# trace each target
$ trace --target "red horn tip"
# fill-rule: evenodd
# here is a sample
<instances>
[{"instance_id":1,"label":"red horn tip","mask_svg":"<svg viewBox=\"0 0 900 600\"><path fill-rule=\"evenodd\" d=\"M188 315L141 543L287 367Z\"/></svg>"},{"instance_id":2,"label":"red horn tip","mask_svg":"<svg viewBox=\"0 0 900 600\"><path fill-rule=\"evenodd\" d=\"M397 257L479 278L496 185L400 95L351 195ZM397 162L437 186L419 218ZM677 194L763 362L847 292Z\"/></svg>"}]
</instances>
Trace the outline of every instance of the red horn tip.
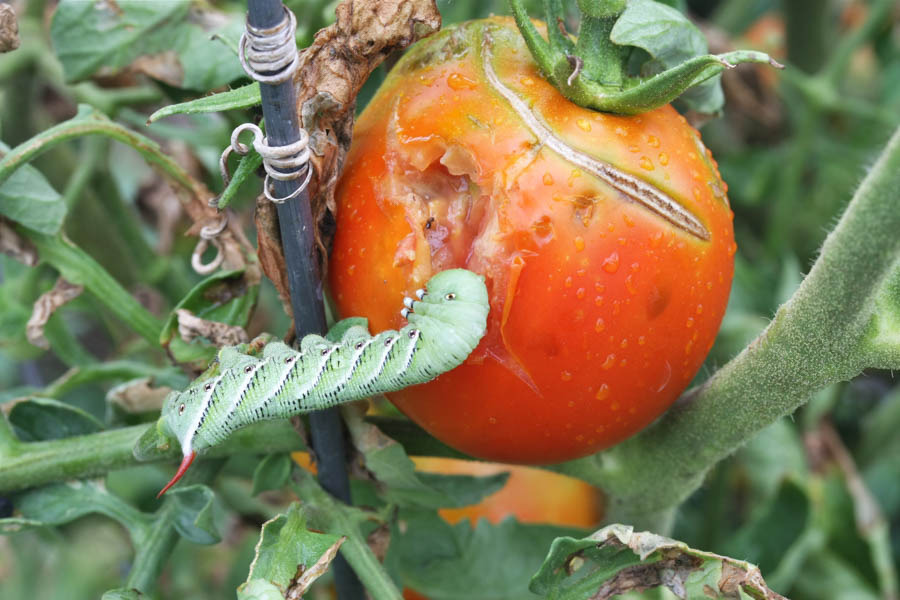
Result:
<instances>
[{"instance_id":1,"label":"red horn tip","mask_svg":"<svg viewBox=\"0 0 900 600\"><path fill-rule=\"evenodd\" d=\"M191 452L191 454L184 456L182 461L175 475L158 494L157 498L161 497L169 489L181 478L188 469L196 456L196 452Z\"/></svg>"}]
</instances>

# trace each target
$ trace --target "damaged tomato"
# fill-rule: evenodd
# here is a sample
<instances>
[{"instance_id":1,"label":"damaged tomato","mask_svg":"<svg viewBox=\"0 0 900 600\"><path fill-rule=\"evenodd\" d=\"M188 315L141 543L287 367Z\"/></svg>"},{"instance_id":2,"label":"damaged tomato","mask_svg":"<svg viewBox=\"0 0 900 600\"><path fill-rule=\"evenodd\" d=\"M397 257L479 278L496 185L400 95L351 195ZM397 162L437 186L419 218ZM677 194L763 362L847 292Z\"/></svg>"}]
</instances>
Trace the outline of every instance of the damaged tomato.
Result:
<instances>
[{"instance_id":1,"label":"damaged tomato","mask_svg":"<svg viewBox=\"0 0 900 600\"><path fill-rule=\"evenodd\" d=\"M471 455L504 462L553 463L588 455L625 439L658 417L691 381L712 344L726 305L736 250L725 186L697 132L669 105L632 118L599 113L571 104L541 77L512 21L498 18L468 23L444 31L413 48L401 59L358 121L337 195L337 230L330 262L330 285L341 314L368 316L372 330L401 327L400 302L440 270L462 266L485 275L491 298L488 334L465 364L431 382L389 396L407 415L442 441Z\"/></svg>"}]
</instances>

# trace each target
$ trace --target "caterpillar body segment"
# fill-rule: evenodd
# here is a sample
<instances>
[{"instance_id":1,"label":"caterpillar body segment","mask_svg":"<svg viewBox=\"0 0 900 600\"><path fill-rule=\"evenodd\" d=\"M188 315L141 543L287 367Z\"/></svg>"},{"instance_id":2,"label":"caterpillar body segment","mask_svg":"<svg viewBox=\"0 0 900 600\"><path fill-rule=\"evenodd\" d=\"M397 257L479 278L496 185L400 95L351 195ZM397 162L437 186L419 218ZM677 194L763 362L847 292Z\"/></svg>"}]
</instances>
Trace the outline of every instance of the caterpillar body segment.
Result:
<instances>
[{"instance_id":1,"label":"caterpillar body segment","mask_svg":"<svg viewBox=\"0 0 900 600\"><path fill-rule=\"evenodd\" d=\"M282 418L313 411L426 382L462 363L478 344L485 333L489 306L488 294L482 277L462 268L438 272L417 295L418 299L406 298L402 312L409 323L399 331L389 330L373 336L362 326L350 326L337 343L315 334L305 336L296 350L280 342L268 343L260 356L250 356L231 346L220 350L215 367L183 391L171 393L164 402L160 427L179 441L184 458L178 472L162 491L160 496L182 476L197 453L222 442L237 429L258 421Z\"/></svg>"}]
</instances>

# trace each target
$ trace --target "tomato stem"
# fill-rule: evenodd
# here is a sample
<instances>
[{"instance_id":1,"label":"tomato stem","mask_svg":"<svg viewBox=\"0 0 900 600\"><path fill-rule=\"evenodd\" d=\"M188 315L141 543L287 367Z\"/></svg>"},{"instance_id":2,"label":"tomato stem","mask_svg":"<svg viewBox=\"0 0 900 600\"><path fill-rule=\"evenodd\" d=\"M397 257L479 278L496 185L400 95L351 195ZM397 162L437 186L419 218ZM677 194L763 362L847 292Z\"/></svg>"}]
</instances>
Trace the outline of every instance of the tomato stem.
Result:
<instances>
[{"instance_id":1,"label":"tomato stem","mask_svg":"<svg viewBox=\"0 0 900 600\"><path fill-rule=\"evenodd\" d=\"M701 33L678 11L667 6L651 2L628 5L622 0L579 0L578 4L583 14L577 42L573 42L566 30L561 0L544 0L543 4L547 26L547 40L543 37L529 17L522 0L509 0L513 17L536 63L544 75L566 98L583 107L620 114L639 114L667 104L691 88L703 84L726 69L745 62L759 62L782 68L779 64L762 52L740 51L719 55L704 54L707 47ZM703 112L717 112L721 107L721 94L716 94L707 83L701 100L692 100L697 105L690 107ZM644 64L634 73L629 72L636 59L644 59ZM664 36L653 33L661 27L677 30Z\"/></svg>"}]
</instances>

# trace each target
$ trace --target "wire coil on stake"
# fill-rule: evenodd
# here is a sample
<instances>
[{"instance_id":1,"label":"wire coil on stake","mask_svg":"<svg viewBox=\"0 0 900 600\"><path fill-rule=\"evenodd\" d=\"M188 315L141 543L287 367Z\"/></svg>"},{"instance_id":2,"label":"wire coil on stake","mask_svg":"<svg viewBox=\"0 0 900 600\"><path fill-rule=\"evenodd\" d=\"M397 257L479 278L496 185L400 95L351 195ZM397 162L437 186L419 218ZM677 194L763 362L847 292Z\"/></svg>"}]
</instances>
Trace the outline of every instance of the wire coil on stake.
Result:
<instances>
[{"instance_id":1,"label":"wire coil on stake","mask_svg":"<svg viewBox=\"0 0 900 600\"><path fill-rule=\"evenodd\" d=\"M296 18L290 10L284 8L284 19L272 28L256 28L248 22L239 42L239 58L242 66L251 78L261 83L274 84L282 83L291 78L299 65L299 56L296 45Z\"/></svg>"},{"instance_id":2,"label":"wire coil on stake","mask_svg":"<svg viewBox=\"0 0 900 600\"><path fill-rule=\"evenodd\" d=\"M263 191L266 198L276 204L281 204L300 195L307 187L311 179L312 171L310 167L309 135L303 128L299 130L300 138L295 142L282 146L269 146L268 139L256 124L247 123L237 126L232 133L230 144L222 153L218 164L225 187L229 184L231 177L226 161L233 152L245 157L250 151L250 146L239 141L240 135L247 130L253 133L252 147L262 158L266 175L263 185ZM248 22L239 42L239 57L242 67L249 76L262 84L275 85L290 81L299 66L300 60L296 44L296 16L283 5L283 19L276 25L269 28L254 27ZM208 275L220 267L224 259L221 243L216 239L228 223L224 216L219 226L204 226L191 258L192 267L199 274ZM305 175L305 179L297 188L284 197L276 197L271 190L271 180L285 181L299 179ZM202 263L202 255L212 243L219 252L210 263ZM217 207L217 197L210 200L210 206Z\"/></svg>"}]
</instances>

